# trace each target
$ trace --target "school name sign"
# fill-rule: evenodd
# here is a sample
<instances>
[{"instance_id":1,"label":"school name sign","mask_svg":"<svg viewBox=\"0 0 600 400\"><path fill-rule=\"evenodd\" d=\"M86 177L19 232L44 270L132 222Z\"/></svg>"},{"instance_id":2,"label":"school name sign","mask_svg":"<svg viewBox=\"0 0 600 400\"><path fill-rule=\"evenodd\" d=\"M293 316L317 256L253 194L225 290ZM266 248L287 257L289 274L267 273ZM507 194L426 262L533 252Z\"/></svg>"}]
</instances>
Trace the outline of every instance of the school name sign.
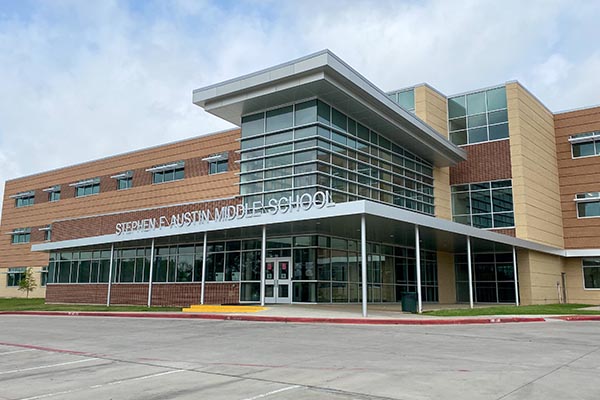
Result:
<instances>
[{"instance_id":1,"label":"school name sign","mask_svg":"<svg viewBox=\"0 0 600 400\"><path fill-rule=\"evenodd\" d=\"M271 199L265 204L260 201L242 204L217 207L210 209L201 209L169 215L164 215L154 218L150 218L116 223L115 230L117 236L166 229L182 228L197 225L260 217L262 215L273 215L308 211L312 209L320 209L335 206L329 192L318 191L313 194L306 193L299 195Z\"/></svg>"}]
</instances>

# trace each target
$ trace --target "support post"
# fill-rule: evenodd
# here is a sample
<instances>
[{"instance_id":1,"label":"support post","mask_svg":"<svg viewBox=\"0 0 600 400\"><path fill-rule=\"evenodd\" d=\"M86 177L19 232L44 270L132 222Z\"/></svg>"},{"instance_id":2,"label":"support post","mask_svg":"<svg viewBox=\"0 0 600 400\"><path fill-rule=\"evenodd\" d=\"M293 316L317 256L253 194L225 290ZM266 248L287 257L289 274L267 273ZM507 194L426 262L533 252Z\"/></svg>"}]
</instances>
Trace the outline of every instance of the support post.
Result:
<instances>
[{"instance_id":1,"label":"support post","mask_svg":"<svg viewBox=\"0 0 600 400\"><path fill-rule=\"evenodd\" d=\"M202 273L201 282L201 304L204 305L205 301L205 293L206 271L207 249L207 232L204 233L203 241L202 270L201 275Z\"/></svg>"},{"instance_id":2,"label":"support post","mask_svg":"<svg viewBox=\"0 0 600 400\"><path fill-rule=\"evenodd\" d=\"M111 296L112 277L113 273L114 250L114 244L111 244L111 250L109 266L109 272L108 285L107 296L106 307L110 306Z\"/></svg>"},{"instance_id":3,"label":"support post","mask_svg":"<svg viewBox=\"0 0 600 400\"><path fill-rule=\"evenodd\" d=\"M362 316L366 318L368 316L367 301L367 252L366 229L366 216L363 214L361 217L361 263L362 297Z\"/></svg>"},{"instance_id":4,"label":"support post","mask_svg":"<svg viewBox=\"0 0 600 400\"><path fill-rule=\"evenodd\" d=\"M265 272L266 264L266 225L262 225L262 230L261 255L261 275L260 292L261 306L265 306L265 280L266 276Z\"/></svg>"},{"instance_id":5,"label":"support post","mask_svg":"<svg viewBox=\"0 0 600 400\"><path fill-rule=\"evenodd\" d=\"M420 237L419 226L415 224L415 244L416 266L417 288L417 311L419 314L422 313L422 296L421 265L420 242Z\"/></svg>"},{"instance_id":6,"label":"support post","mask_svg":"<svg viewBox=\"0 0 600 400\"><path fill-rule=\"evenodd\" d=\"M469 300L470 308L472 309L474 308L473 293L473 285L472 262L472 258L471 239L468 235L467 237L467 249L468 265L469 287Z\"/></svg>"},{"instance_id":7,"label":"support post","mask_svg":"<svg viewBox=\"0 0 600 400\"><path fill-rule=\"evenodd\" d=\"M154 264L154 251L155 241L153 238L151 243L150 260L149 280L148 287L148 292L147 307L151 307L152 291L153 274Z\"/></svg>"},{"instance_id":8,"label":"support post","mask_svg":"<svg viewBox=\"0 0 600 400\"><path fill-rule=\"evenodd\" d=\"M518 283L517 258L515 246L512 247L513 259L513 271L514 275L515 295L515 302L516 306L520 306Z\"/></svg>"}]
</instances>

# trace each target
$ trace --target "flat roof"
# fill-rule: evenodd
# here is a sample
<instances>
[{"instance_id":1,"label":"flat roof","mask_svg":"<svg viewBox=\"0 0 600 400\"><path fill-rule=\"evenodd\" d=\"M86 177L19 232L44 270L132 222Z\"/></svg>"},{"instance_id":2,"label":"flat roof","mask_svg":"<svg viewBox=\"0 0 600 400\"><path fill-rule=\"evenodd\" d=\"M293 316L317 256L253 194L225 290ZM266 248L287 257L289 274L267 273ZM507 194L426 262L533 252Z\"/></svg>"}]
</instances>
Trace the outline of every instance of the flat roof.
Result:
<instances>
[{"instance_id":1,"label":"flat roof","mask_svg":"<svg viewBox=\"0 0 600 400\"><path fill-rule=\"evenodd\" d=\"M416 116L402 108L377 87L327 49L308 56L244 76L202 88L193 91L193 103L203 108L208 112L240 127L242 116L297 101L317 97L335 106L336 108L436 166L450 166L466 159L466 152L453 144Z\"/></svg>"}]
</instances>

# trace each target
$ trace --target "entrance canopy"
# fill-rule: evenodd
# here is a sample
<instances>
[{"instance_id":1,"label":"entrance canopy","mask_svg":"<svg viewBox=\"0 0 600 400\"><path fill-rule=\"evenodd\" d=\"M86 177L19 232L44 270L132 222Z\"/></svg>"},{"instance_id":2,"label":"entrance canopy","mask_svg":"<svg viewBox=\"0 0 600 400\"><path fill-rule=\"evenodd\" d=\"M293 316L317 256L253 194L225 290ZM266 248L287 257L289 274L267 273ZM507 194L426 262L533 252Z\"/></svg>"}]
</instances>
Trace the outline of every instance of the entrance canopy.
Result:
<instances>
[{"instance_id":1,"label":"entrance canopy","mask_svg":"<svg viewBox=\"0 0 600 400\"><path fill-rule=\"evenodd\" d=\"M359 240L361 236L361 217L365 215L367 226L367 241L401 244L414 246L414 226L420 227L421 246L428 249L453 253L464 252L467 238L472 238L474 246L483 250L501 250L516 247L564 257L565 250L484 230L461 224L366 200L362 200L306 210L297 210L272 214L266 213L223 221L213 221L185 226L167 227L150 230L119 233L32 245L32 251L50 251L63 249L105 245L128 246L140 241L154 240L167 243L179 241L181 236L209 233L214 240L250 237L259 237L263 226L267 227L270 236L308 233L317 231L347 238Z\"/></svg>"}]
</instances>

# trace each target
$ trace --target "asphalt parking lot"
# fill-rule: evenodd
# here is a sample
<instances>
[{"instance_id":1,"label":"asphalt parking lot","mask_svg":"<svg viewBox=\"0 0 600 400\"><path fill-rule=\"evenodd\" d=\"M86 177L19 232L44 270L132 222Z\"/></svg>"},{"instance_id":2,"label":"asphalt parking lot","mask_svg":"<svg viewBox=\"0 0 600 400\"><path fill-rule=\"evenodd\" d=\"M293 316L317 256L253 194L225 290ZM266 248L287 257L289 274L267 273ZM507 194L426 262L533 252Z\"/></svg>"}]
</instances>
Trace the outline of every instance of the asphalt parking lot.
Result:
<instances>
[{"instance_id":1,"label":"asphalt parking lot","mask_svg":"<svg viewBox=\"0 0 600 400\"><path fill-rule=\"evenodd\" d=\"M263 399L267 400L312 399L600 399L600 322L568 322L443 326L387 326L261 323L249 322L128 318L14 316L4 315L0 317L0 399Z\"/></svg>"}]
</instances>

